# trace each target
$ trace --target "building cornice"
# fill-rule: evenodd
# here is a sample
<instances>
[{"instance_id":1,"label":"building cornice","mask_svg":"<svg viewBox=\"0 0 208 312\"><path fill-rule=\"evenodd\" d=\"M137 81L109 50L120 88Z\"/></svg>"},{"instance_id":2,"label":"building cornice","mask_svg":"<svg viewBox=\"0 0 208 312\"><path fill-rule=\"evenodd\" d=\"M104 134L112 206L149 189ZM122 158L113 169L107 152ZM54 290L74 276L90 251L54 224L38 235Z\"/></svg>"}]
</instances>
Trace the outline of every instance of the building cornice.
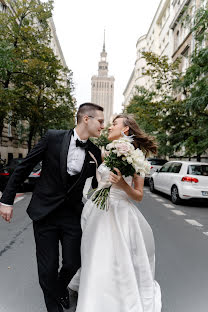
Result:
<instances>
[{"instance_id":1,"label":"building cornice","mask_svg":"<svg viewBox=\"0 0 208 312\"><path fill-rule=\"evenodd\" d=\"M58 48L61 59L62 62L64 67L68 67L67 66L63 53L59 40L57 35L56 30L55 24L52 17L49 20L51 30L53 34L53 37L55 41Z\"/></svg>"},{"instance_id":2,"label":"building cornice","mask_svg":"<svg viewBox=\"0 0 208 312\"><path fill-rule=\"evenodd\" d=\"M186 36L182 42L177 48L174 52L172 56L172 60L178 52L180 50L184 43L188 38L191 34L191 32L189 32L187 36Z\"/></svg>"},{"instance_id":3,"label":"building cornice","mask_svg":"<svg viewBox=\"0 0 208 312\"><path fill-rule=\"evenodd\" d=\"M190 0L184 0L177 12L173 20L170 25L170 29L174 30L177 24L184 12L183 10L186 5L190 5L188 4L192 1Z\"/></svg>"},{"instance_id":4,"label":"building cornice","mask_svg":"<svg viewBox=\"0 0 208 312\"><path fill-rule=\"evenodd\" d=\"M141 36L140 36L138 40L137 41L136 46L137 48L138 44L146 39L146 34Z\"/></svg>"}]
</instances>

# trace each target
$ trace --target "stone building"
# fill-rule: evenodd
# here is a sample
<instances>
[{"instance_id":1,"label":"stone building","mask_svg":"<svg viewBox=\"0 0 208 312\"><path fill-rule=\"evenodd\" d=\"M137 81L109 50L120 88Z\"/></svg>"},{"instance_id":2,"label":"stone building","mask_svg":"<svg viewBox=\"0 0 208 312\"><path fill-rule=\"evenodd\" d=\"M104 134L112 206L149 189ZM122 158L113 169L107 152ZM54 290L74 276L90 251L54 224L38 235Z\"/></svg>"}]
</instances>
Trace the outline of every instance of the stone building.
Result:
<instances>
[{"instance_id":1,"label":"stone building","mask_svg":"<svg viewBox=\"0 0 208 312\"><path fill-rule=\"evenodd\" d=\"M108 70L107 53L105 49L105 38L104 40L102 53L101 51L100 56L100 60L98 64L98 75L96 75L92 76L91 81L91 102L95 103L103 107L104 109L105 126L109 123L111 118L112 118L113 113L114 91L114 82L115 80L113 76L109 76L108 74Z\"/></svg>"},{"instance_id":2,"label":"stone building","mask_svg":"<svg viewBox=\"0 0 208 312\"><path fill-rule=\"evenodd\" d=\"M155 53L161 56L166 54L171 60L172 54L172 34L170 29L170 25L172 16L172 11L171 0L161 0L155 14L150 26L146 35L141 36L138 40L136 44L136 59L135 63L134 68L125 89L123 93L124 99L123 106L126 107L130 102L136 91L136 86L143 86L146 88L151 88L151 78L143 75L146 66L146 62L142 56L142 52L146 51L150 51Z\"/></svg>"}]
</instances>

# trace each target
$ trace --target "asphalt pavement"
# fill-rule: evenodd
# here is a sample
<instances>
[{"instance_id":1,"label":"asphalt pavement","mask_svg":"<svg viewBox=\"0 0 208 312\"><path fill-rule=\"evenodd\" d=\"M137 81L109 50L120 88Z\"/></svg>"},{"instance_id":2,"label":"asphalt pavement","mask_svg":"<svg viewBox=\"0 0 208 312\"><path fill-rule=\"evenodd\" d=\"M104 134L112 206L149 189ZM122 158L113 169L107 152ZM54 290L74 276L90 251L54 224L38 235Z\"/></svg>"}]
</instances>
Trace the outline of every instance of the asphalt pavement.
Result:
<instances>
[{"instance_id":1,"label":"asphalt pavement","mask_svg":"<svg viewBox=\"0 0 208 312\"><path fill-rule=\"evenodd\" d=\"M145 187L144 198L142 202L136 205L144 215L151 226L154 233L156 246L156 278L162 288L163 312L208 312L208 272L207 268L208 260L208 208L206 204L197 202L186 203L176 206L171 203L168 197L158 193L154 194L150 193L148 187ZM46 312L43 299L42 292L39 286L38 281L35 251L35 246L33 237L32 224L25 211L31 195L30 192L17 196L14 211L14 218L10 224L0 219L0 312ZM73 305L69 312L75 312L75 299L71 297Z\"/></svg>"}]
</instances>

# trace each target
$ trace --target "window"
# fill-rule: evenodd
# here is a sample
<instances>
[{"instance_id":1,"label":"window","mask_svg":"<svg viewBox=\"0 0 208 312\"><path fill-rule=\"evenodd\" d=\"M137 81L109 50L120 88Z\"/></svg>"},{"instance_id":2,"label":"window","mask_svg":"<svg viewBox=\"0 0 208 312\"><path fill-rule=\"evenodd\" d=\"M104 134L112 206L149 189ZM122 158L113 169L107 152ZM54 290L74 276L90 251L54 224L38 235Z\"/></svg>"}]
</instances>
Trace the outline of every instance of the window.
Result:
<instances>
[{"instance_id":1,"label":"window","mask_svg":"<svg viewBox=\"0 0 208 312\"><path fill-rule=\"evenodd\" d=\"M164 165L163 166L159 171L160 172L168 172L169 167L173 164L171 163L167 163Z\"/></svg>"},{"instance_id":2,"label":"window","mask_svg":"<svg viewBox=\"0 0 208 312\"><path fill-rule=\"evenodd\" d=\"M187 46L181 54L182 54L182 72L185 72L189 65L189 46Z\"/></svg>"},{"instance_id":3,"label":"window","mask_svg":"<svg viewBox=\"0 0 208 312\"><path fill-rule=\"evenodd\" d=\"M8 137L12 137L12 132L11 123L9 123L8 126Z\"/></svg>"},{"instance_id":4,"label":"window","mask_svg":"<svg viewBox=\"0 0 208 312\"><path fill-rule=\"evenodd\" d=\"M176 34L175 41L175 49L178 47L179 43L179 36L180 34L179 29Z\"/></svg>"},{"instance_id":5,"label":"window","mask_svg":"<svg viewBox=\"0 0 208 312\"><path fill-rule=\"evenodd\" d=\"M8 153L8 163L10 163L13 158L13 153Z\"/></svg>"},{"instance_id":6,"label":"window","mask_svg":"<svg viewBox=\"0 0 208 312\"><path fill-rule=\"evenodd\" d=\"M168 172L175 173L179 173L182 166L182 163L172 163L172 164L169 168Z\"/></svg>"},{"instance_id":7,"label":"window","mask_svg":"<svg viewBox=\"0 0 208 312\"><path fill-rule=\"evenodd\" d=\"M187 174L197 175L208 176L208 165L189 165L187 170Z\"/></svg>"}]
</instances>

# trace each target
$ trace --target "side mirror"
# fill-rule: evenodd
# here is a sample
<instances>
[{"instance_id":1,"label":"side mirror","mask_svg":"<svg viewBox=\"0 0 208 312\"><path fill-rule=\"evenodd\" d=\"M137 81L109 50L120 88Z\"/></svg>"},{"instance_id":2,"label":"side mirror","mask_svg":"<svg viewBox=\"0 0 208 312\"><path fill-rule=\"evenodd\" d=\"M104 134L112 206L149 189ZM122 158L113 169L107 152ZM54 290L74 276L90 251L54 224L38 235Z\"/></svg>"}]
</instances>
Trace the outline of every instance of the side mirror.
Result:
<instances>
[{"instance_id":1,"label":"side mirror","mask_svg":"<svg viewBox=\"0 0 208 312\"><path fill-rule=\"evenodd\" d=\"M157 174L159 171L159 169L156 169Z\"/></svg>"}]
</instances>

